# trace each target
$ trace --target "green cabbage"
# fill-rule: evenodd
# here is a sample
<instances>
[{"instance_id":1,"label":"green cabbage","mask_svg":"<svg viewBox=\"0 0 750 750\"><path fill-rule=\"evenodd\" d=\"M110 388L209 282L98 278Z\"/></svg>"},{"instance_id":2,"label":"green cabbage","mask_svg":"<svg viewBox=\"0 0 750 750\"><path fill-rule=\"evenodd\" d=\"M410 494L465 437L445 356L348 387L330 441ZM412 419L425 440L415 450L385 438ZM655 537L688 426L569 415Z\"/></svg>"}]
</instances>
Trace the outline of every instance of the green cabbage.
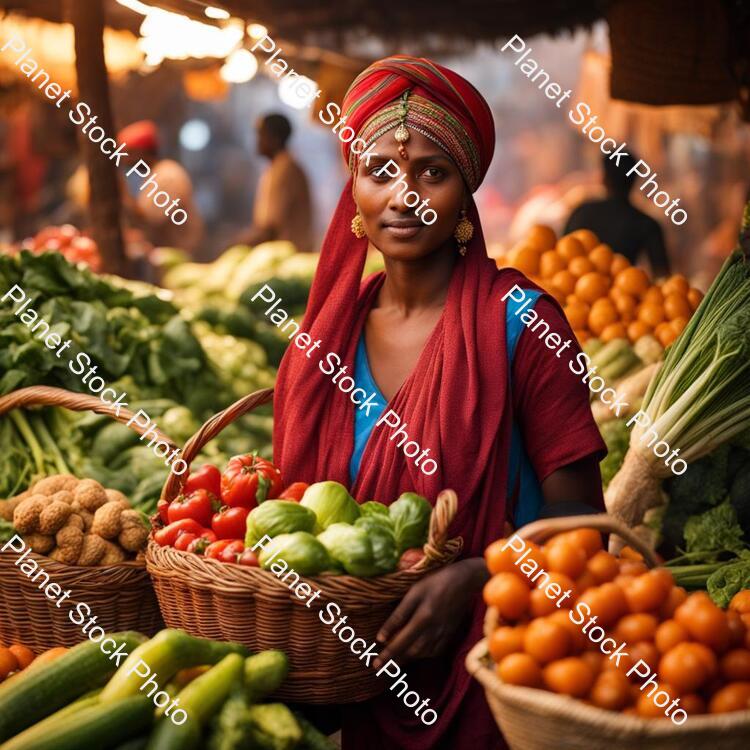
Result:
<instances>
[{"instance_id":1,"label":"green cabbage","mask_svg":"<svg viewBox=\"0 0 750 750\"><path fill-rule=\"evenodd\" d=\"M313 484L306 490L302 498L300 505L308 508L314 512L317 520L314 529L314 533L318 534L326 529L331 525L337 523L353 524L360 516L360 510L358 504L349 494L344 486L334 481L326 481Z\"/></svg>"},{"instance_id":2,"label":"green cabbage","mask_svg":"<svg viewBox=\"0 0 750 750\"><path fill-rule=\"evenodd\" d=\"M326 549L321 542L308 532L300 531L294 533L282 534L276 537L264 547L259 556L259 564L263 569L268 570L276 563L283 561L287 567L293 570L300 575L310 576L315 575L330 567L331 562Z\"/></svg>"},{"instance_id":3,"label":"green cabbage","mask_svg":"<svg viewBox=\"0 0 750 750\"><path fill-rule=\"evenodd\" d=\"M424 497L412 492L402 494L389 508L389 513L394 525L395 535L398 547L399 554L410 548L421 547L426 543L427 539L432 507Z\"/></svg>"},{"instance_id":4,"label":"green cabbage","mask_svg":"<svg viewBox=\"0 0 750 750\"><path fill-rule=\"evenodd\" d=\"M334 523L319 535L318 539L326 549L333 560L338 563L351 575L363 577L373 576L379 574L378 566L376 565L373 547L368 532L363 528L343 523Z\"/></svg>"},{"instance_id":5,"label":"green cabbage","mask_svg":"<svg viewBox=\"0 0 750 750\"><path fill-rule=\"evenodd\" d=\"M389 513L387 506L377 501L367 501L359 506L362 517L372 516L375 515L388 517Z\"/></svg>"},{"instance_id":6,"label":"green cabbage","mask_svg":"<svg viewBox=\"0 0 750 750\"><path fill-rule=\"evenodd\" d=\"M273 538L279 535L301 531L312 532L316 519L315 514L309 509L294 501L282 500L267 500L248 514L245 541L245 547L252 547L265 535Z\"/></svg>"},{"instance_id":7,"label":"green cabbage","mask_svg":"<svg viewBox=\"0 0 750 750\"><path fill-rule=\"evenodd\" d=\"M355 526L364 529L367 533L372 546L374 562L379 574L390 573L396 569L399 557L392 523L389 517L378 514L371 517L362 517L356 521Z\"/></svg>"}]
</instances>

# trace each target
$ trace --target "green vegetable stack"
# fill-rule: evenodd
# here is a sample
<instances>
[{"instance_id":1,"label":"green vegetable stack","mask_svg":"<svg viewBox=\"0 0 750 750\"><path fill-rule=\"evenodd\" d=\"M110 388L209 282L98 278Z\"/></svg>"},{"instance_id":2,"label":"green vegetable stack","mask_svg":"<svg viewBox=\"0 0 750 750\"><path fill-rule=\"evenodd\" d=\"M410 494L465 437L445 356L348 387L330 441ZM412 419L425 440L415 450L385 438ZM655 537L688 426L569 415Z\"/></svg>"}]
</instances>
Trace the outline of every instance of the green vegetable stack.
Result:
<instances>
[{"instance_id":1,"label":"green vegetable stack","mask_svg":"<svg viewBox=\"0 0 750 750\"><path fill-rule=\"evenodd\" d=\"M427 540L432 507L426 499L414 493L404 493L390 507L371 501L359 506L342 485L332 480L311 485L305 492L300 503L283 500L267 500L248 515L245 545L251 548L266 536L273 541L263 544L259 557L260 566L268 570L278 560L282 560L297 573L310 576L325 572L342 573L360 577L370 577L390 573L397 569L400 557L407 550L423 547Z\"/></svg>"},{"instance_id":2,"label":"green vegetable stack","mask_svg":"<svg viewBox=\"0 0 750 750\"><path fill-rule=\"evenodd\" d=\"M250 656L242 645L195 638L179 630L164 630L150 640L135 632L109 634L101 643L111 641L129 655L116 671L115 664L92 640L83 642L55 661L27 671L0 687L0 749L5 750L80 750L84 748L112 748L134 750L242 750L249 747L259 750L334 750L335 746L302 716L296 715L284 704L263 702L284 683L288 673L287 655L279 651L266 651ZM180 671L201 666L205 668L200 675L178 688Z\"/></svg>"}]
</instances>

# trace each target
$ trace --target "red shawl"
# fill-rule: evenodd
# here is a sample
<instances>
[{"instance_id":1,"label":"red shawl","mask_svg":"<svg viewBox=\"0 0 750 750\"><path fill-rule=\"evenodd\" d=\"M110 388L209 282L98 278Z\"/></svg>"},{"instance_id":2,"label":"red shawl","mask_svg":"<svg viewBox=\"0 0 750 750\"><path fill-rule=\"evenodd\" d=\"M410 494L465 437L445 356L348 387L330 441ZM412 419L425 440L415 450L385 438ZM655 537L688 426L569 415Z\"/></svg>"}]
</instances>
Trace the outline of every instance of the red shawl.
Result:
<instances>
[{"instance_id":1,"label":"red shawl","mask_svg":"<svg viewBox=\"0 0 750 750\"><path fill-rule=\"evenodd\" d=\"M414 369L387 407L399 413L409 435L437 461L438 470L428 477L389 438L392 430L384 424L375 428L365 450L352 494L361 501L373 499L389 504L403 491L414 490L433 500L444 487L458 492L459 508L451 532L464 538L464 556L479 557L490 542L504 535L506 481L511 415L505 335L505 305L501 296L516 283L532 286L522 275L510 270L499 272L487 254L477 211L473 203L468 216L476 229L465 257L458 256L442 317L431 334ZM274 457L288 480L313 482L331 478L349 487L349 463L354 444L354 405L317 366L329 351L337 353L353 375L356 348L368 313L385 276L381 272L362 282L368 239L355 240L349 226L356 210L348 181L325 239L302 329L323 343L310 357L293 345L289 347L280 367L275 394ZM501 742L478 684L468 674L462 662L467 651L481 636L482 607L480 600L454 648L440 659L407 665L408 679L439 714L438 721L428 729L392 693L350 711L360 719L344 732L345 747L407 747L414 750L433 748L446 741L453 750L499 747ZM478 93L457 75L440 69L431 84L440 91L435 98L471 124L469 135L477 139L484 175L489 161L486 144L495 140L481 112L490 112ZM362 73L352 89L378 90L378 81L389 80L383 105L418 83L423 97L432 91L406 71L394 85L392 65L382 65L369 79ZM348 122L356 130L379 106L370 101L359 119L355 110ZM446 739L445 730L455 720L463 725L460 739ZM417 65L421 76L428 67L425 60Z\"/></svg>"}]
</instances>

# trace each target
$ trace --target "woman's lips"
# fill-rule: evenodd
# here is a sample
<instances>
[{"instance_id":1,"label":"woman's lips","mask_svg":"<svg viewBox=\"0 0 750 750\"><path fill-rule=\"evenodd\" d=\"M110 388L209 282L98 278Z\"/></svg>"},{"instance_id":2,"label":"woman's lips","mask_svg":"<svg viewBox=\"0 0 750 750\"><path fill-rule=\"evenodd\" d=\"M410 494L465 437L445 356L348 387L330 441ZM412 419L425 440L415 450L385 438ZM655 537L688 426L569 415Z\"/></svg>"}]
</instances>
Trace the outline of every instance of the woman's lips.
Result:
<instances>
[{"instance_id":1,"label":"woman's lips","mask_svg":"<svg viewBox=\"0 0 750 750\"><path fill-rule=\"evenodd\" d=\"M419 220L411 220L409 221L398 221L388 222L384 224L384 230L397 239L410 239L416 236L424 227L424 223Z\"/></svg>"}]
</instances>

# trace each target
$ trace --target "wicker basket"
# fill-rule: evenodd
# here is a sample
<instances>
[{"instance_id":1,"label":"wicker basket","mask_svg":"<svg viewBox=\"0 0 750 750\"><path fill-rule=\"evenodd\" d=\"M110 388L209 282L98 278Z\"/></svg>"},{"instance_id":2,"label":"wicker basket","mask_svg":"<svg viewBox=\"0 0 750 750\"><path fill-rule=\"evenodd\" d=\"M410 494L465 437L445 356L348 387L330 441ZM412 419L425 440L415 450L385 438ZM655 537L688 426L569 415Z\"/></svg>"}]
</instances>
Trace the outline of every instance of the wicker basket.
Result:
<instances>
[{"instance_id":1,"label":"wicker basket","mask_svg":"<svg viewBox=\"0 0 750 750\"><path fill-rule=\"evenodd\" d=\"M72 646L82 640L81 626L70 621L68 614L80 603L86 603L97 618L97 624L109 631L134 630L151 635L164 626L143 558L110 566L88 567L66 565L31 552L25 559L33 559L64 592L70 590L70 596L62 607L47 599L37 583L33 582L14 564L16 553L0 553L0 641L7 643L22 642L38 653L54 646ZM17 390L0 398L0 415L17 408L36 406L55 406L77 411L92 411L110 416L125 424L134 414L122 408L119 415L97 397L44 386L37 386ZM133 423L130 427L140 434L144 431ZM173 443L160 432L159 439Z\"/></svg>"},{"instance_id":2,"label":"wicker basket","mask_svg":"<svg viewBox=\"0 0 750 750\"><path fill-rule=\"evenodd\" d=\"M429 571L455 558L461 549L461 539L447 539L447 529L458 507L455 493L446 489L439 495L432 517L424 561L413 569L369 579L340 575L324 575L306 579L313 591L320 589L322 593L310 608L292 594L286 584L269 571L220 562L150 543L147 550L147 563L165 621L169 627L179 627L196 636L240 641L254 651L273 648L284 650L290 658L291 672L278 696L286 700L314 704L348 703L365 700L381 692L387 683L373 669L360 662L319 617L328 602L336 602L358 636L372 643L378 630L409 588ZM202 447L235 418L272 399L272 390L263 390L245 397L212 418L185 446L183 457L189 464ZM171 474L162 496L170 502L179 492L181 479Z\"/></svg>"},{"instance_id":3,"label":"wicker basket","mask_svg":"<svg viewBox=\"0 0 750 750\"><path fill-rule=\"evenodd\" d=\"M543 690L504 684L496 674L488 652L488 634L497 626L498 616L494 608L488 608L485 623L485 637L466 655L467 670L483 685L488 703L498 725L511 750L634 750L746 750L750 742L750 711L722 715L690 717L681 727L667 720L651 720L620 714L590 706L578 700ZM519 530L519 536L534 541L541 541L559 532L581 527L592 527L616 534L641 553L651 567L656 563L652 552L621 522L603 514L599 516L584 516L537 521Z\"/></svg>"}]
</instances>

